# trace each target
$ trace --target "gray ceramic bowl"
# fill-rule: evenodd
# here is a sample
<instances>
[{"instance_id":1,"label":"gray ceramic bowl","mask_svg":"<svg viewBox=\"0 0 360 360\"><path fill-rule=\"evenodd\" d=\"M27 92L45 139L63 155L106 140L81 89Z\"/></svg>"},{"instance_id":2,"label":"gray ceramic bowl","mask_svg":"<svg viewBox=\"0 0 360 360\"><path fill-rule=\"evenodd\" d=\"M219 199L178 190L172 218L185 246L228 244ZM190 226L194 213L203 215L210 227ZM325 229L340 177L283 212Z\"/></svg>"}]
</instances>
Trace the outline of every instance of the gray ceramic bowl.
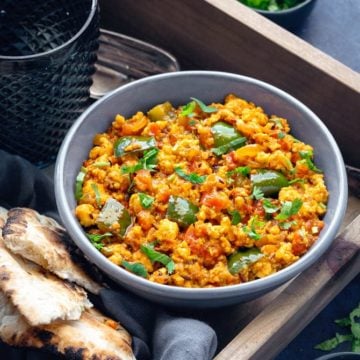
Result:
<instances>
[{"instance_id":1,"label":"gray ceramic bowl","mask_svg":"<svg viewBox=\"0 0 360 360\"><path fill-rule=\"evenodd\" d=\"M349 352L337 352L339 353L334 353L325 355L320 357L314 360L358 360L360 359L360 355L359 353Z\"/></svg>"},{"instance_id":2,"label":"gray ceramic bowl","mask_svg":"<svg viewBox=\"0 0 360 360\"><path fill-rule=\"evenodd\" d=\"M276 11L271 11L256 9L252 8L260 14L266 17L281 26L290 30L295 30L300 27L311 12L315 4L316 0L306 0L293 7L288 9Z\"/></svg>"},{"instance_id":3,"label":"gray ceramic bowl","mask_svg":"<svg viewBox=\"0 0 360 360\"><path fill-rule=\"evenodd\" d=\"M74 124L68 133L59 152L55 172L55 187L58 209L63 222L73 240L89 259L115 281L135 293L150 300L168 305L198 307L215 307L243 302L257 297L279 286L294 277L314 263L329 247L340 226L347 205L347 185L345 169L339 149L332 136L320 119L303 104L288 94L273 86L251 78L228 73L204 71L194 71L163 74L141 79L117 89L101 99L88 108ZM263 107L267 113L282 116L289 119L294 136L314 146L316 164L325 171L326 181L330 194L327 213L324 220L326 224L320 237L307 254L294 264L268 277L246 283L224 287L192 289L157 284L132 274L112 263L91 245L74 215L75 206L74 187L76 176L91 147L94 134L105 131L118 113L129 116L139 110L146 111L156 104L168 101L177 106L187 103L190 97L197 97L208 103L215 101L223 101L224 96L229 93L234 93Z\"/></svg>"}]
</instances>

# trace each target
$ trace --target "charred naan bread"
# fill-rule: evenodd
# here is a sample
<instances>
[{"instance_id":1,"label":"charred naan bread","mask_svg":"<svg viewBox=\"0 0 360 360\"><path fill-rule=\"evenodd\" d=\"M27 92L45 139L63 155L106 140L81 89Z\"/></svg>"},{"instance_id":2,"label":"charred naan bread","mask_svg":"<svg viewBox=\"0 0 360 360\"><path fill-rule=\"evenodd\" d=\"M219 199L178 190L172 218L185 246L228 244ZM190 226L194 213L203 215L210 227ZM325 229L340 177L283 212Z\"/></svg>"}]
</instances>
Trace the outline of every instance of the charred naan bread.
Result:
<instances>
[{"instance_id":1,"label":"charred naan bread","mask_svg":"<svg viewBox=\"0 0 360 360\"><path fill-rule=\"evenodd\" d=\"M8 296L19 311L31 325L49 324L50 322L61 319L75 320L80 318L82 312L87 308L92 306L88 299L85 291L76 285L62 280L33 263L9 252L5 247L0 237L0 289Z\"/></svg>"},{"instance_id":2,"label":"charred naan bread","mask_svg":"<svg viewBox=\"0 0 360 360\"><path fill-rule=\"evenodd\" d=\"M9 345L29 347L48 350L56 354L62 354L70 358L82 359L87 360L93 359L102 360L135 360L131 347L131 338L127 331L117 323L92 309L84 312L80 320L72 321L60 321L47 325L39 327L31 327L12 304L4 293L0 293L0 338Z\"/></svg>"},{"instance_id":3,"label":"charred naan bread","mask_svg":"<svg viewBox=\"0 0 360 360\"><path fill-rule=\"evenodd\" d=\"M34 210L26 208L14 208L8 211L8 218L3 229L3 235L5 246L12 252L32 261L63 279L73 282L83 287L94 294L98 294L101 287L86 274L79 265L74 262L70 255L70 250L69 245L71 242L63 228L54 220L48 217L41 215Z\"/></svg>"}]
</instances>

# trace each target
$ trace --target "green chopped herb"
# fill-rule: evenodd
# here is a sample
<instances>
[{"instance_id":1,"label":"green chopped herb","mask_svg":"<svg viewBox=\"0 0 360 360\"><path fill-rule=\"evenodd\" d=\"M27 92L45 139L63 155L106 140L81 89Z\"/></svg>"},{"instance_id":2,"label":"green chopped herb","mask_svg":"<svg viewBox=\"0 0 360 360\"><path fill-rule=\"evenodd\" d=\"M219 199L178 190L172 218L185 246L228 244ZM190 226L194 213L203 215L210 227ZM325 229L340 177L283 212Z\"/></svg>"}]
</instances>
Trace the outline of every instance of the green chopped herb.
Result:
<instances>
[{"instance_id":1,"label":"green chopped herb","mask_svg":"<svg viewBox=\"0 0 360 360\"><path fill-rule=\"evenodd\" d=\"M169 274L173 273L175 268L175 264L173 260L168 255L164 254L161 253L155 250L153 244L143 244L145 245L141 245L141 250L151 261L152 262L159 262L164 265L167 269Z\"/></svg>"},{"instance_id":2,"label":"green chopped herb","mask_svg":"<svg viewBox=\"0 0 360 360\"><path fill-rule=\"evenodd\" d=\"M241 221L241 216L238 210L228 210L228 212L231 217L231 224L234 225L238 225Z\"/></svg>"},{"instance_id":3,"label":"green chopped herb","mask_svg":"<svg viewBox=\"0 0 360 360\"><path fill-rule=\"evenodd\" d=\"M330 351L334 349L340 344L347 341L352 341L353 337L351 334L341 335L343 334L336 333L334 337L323 342L315 346L315 349L325 351Z\"/></svg>"},{"instance_id":4,"label":"green chopped herb","mask_svg":"<svg viewBox=\"0 0 360 360\"><path fill-rule=\"evenodd\" d=\"M268 199L263 199L262 205L264 209L266 214L272 214L278 211L279 209L280 208L276 206Z\"/></svg>"},{"instance_id":5,"label":"green chopped herb","mask_svg":"<svg viewBox=\"0 0 360 360\"><path fill-rule=\"evenodd\" d=\"M191 120L187 123L191 126L192 126L196 125L196 121L193 119Z\"/></svg>"},{"instance_id":6,"label":"green chopped herb","mask_svg":"<svg viewBox=\"0 0 360 360\"><path fill-rule=\"evenodd\" d=\"M183 116L192 117L194 116L194 111L196 107L196 103L193 101L190 102L182 107L181 115Z\"/></svg>"},{"instance_id":7,"label":"green chopped herb","mask_svg":"<svg viewBox=\"0 0 360 360\"><path fill-rule=\"evenodd\" d=\"M175 167L175 172L182 178L194 184L202 184L206 180L206 176L204 175L199 175L195 173L186 174L180 167Z\"/></svg>"},{"instance_id":8,"label":"green chopped herb","mask_svg":"<svg viewBox=\"0 0 360 360\"><path fill-rule=\"evenodd\" d=\"M254 186L253 189L251 197L257 200L263 199L264 198L264 194L261 189L256 186Z\"/></svg>"},{"instance_id":9,"label":"green chopped herb","mask_svg":"<svg viewBox=\"0 0 360 360\"><path fill-rule=\"evenodd\" d=\"M121 173L124 174L131 174L139 170L143 169L153 171L155 170L157 163L157 155L159 151L159 149L155 148L152 149L148 150L145 151L143 156L139 161L137 164L129 166L125 165L124 164L121 168Z\"/></svg>"},{"instance_id":10,"label":"green chopped herb","mask_svg":"<svg viewBox=\"0 0 360 360\"><path fill-rule=\"evenodd\" d=\"M316 167L312 160L313 158L313 152L311 151L300 151L299 154L300 156L304 161L309 169L315 172L320 173L322 172L322 170Z\"/></svg>"},{"instance_id":11,"label":"green chopped herb","mask_svg":"<svg viewBox=\"0 0 360 360\"><path fill-rule=\"evenodd\" d=\"M121 263L122 266L131 272L139 276L146 278L148 275L148 273L145 267L142 263L137 262L133 263L130 263L124 260Z\"/></svg>"},{"instance_id":12,"label":"green chopped herb","mask_svg":"<svg viewBox=\"0 0 360 360\"><path fill-rule=\"evenodd\" d=\"M108 237L113 235L112 233L108 232L107 232L103 234L93 234L87 233L86 235L96 249L100 250L104 247L104 243L102 241L103 238Z\"/></svg>"},{"instance_id":13,"label":"green chopped herb","mask_svg":"<svg viewBox=\"0 0 360 360\"><path fill-rule=\"evenodd\" d=\"M217 108L213 107L214 106L209 106L205 105L202 101L196 98L192 97L191 98L200 108L203 112L208 113L212 113L217 111Z\"/></svg>"},{"instance_id":14,"label":"green chopped herb","mask_svg":"<svg viewBox=\"0 0 360 360\"><path fill-rule=\"evenodd\" d=\"M257 216L254 216L250 219L249 224L251 226L245 226L244 225L243 230L251 239L255 240L259 240L261 237L261 235L257 233L257 228L260 228L264 226L265 224L265 223L258 220Z\"/></svg>"},{"instance_id":15,"label":"green chopped herb","mask_svg":"<svg viewBox=\"0 0 360 360\"><path fill-rule=\"evenodd\" d=\"M247 166L240 166L242 167L238 167L232 170L227 172L227 176L231 176L239 174L245 177L249 175L251 169Z\"/></svg>"},{"instance_id":16,"label":"green chopped herb","mask_svg":"<svg viewBox=\"0 0 360 360\"><path fill-rule=\"evenodd\" d=\"M283 132L279 132L277 136L278 136L279 139L282 139L287 135Z\"/></svg>"},{"instance_id":17,"label":"green chopped herb","mask_svg":"<svg viewBox=\"0 0 360 360\"><path fill-rule=\"evenodd\" d=\"M350 328L350 333L342 334L336 333L334 337L327 340L317 345L313 348L320 350L325 351L330 351L336 348L340 344L347 341L351 341L351 350L356 353L360 351L360 325L359 321L360 317L360 303L356 308L351 311L348 317L340 319L335 320L336 324L342 327L346 327Z\"/></svg>"},{"instance_id":18,"label":"green chopped herb","mask_svg":"<svg viewBox=\"0 0 360 360\"><path fill-rule=\"evenodd\" d=\"M304 0L239 0L239 1L248 6L252 8L263 10L272 11L276 12L277 11L288 9L293 7L300 3L300 2Z\"/></svg>"},{"instance_id":19,"label":"green chopped herb","mask_svg":"<svg viewBox=\"0 0 360 360\"><path fill-rule=\"evenodd\" d=\"M283 221L296 214L297 214L301 207L303 203L300 199L296 199L293 201L285 201L282 206L280 214L279 214L274 218L277 220Z\"/></svg>"},{"instance_id":20,"label":"green chopped herb","mask_svg":"<svg viewBox=\"0 0 360 360\"><path fill-rule=\"evenodd\" d=\"M75 189L75 196L76 200L80 200L83 195L83 190L82 190L84 179L86 175L87 170L85 167L81 167L81 169L76 178Z\"/></svg>"},{"instance_id":21,"label":"green chopped herb","mask_svg":"<svg viewBox=\"0 0 360 360\"><path fill-rule=\"evenodd\" d=\"M281 119L274 117L273 117L269 119L269 121L274 123L277 128L281 130L283 129L283 125Z\"/></svg>"},{"instance_id":22,"label":"green chopped herb","mask_svg":"<svg viewBox=\"0 0 360 360\"><path fill-rule=\"evenodd\" d=\"M229 143L223 145L215 148L212 148L211 150L215 155L220 156L224 154L237 149L244 145L246 143L247 139L246 137L242 137L238 138L229 142Z\"/></svg>"},{"instance_id":23,"label":"green chopped herb","mask_svg":"<svg viewBox=\"0 0 360 360\"><path fill-rule=\"evenodd\" d=\"M138 194L140 202L142 207L146 209L150 208L154 201L154 199L153 197L148 195L144 193L139 192Z\"/></svg>"},{"instance_id":24,"label":"green chopped herb","mask_svg":"<svg viewBox=\"0 0 360 360\"><path fill-rule=\"evenodd\" d=\"M101 195L98 187L94 182L93 184L92 182L91 187L93 190L95 194L95 198L96 202L99 207L101 206Z\"/></svg>"}]
</instances>

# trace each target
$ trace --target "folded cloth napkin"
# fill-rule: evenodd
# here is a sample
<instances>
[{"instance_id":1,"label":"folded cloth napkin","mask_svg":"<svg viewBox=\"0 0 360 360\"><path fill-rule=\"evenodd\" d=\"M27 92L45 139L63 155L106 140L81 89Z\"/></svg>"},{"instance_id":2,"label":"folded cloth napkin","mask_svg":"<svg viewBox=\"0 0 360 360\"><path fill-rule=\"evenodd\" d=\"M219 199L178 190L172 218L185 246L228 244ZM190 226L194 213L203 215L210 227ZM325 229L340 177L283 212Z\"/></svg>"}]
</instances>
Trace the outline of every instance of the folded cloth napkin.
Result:
<instances>
[{"instance_id":1,"label":"folded cloth napkin","mask_svg":"<svg viewBox=\"0 0 360 360\"><path fill-rule=\"evenodd\" d=\"M214 356L217 346L217 339L215 331L205 322L189 317L183 317L170 310L145 300L125 290L107 279L110 288L102 290L99 296L90 298L97 308L120 322L133 336L133 350L137 360L146 360L150 359L159 360L205 360L210 359ZM52 217L61 223L56 208L53 181L42 171L23 159L0 150L0 205L6 208L17 207L30 207L45 215ZM37 360L54 359L57 357L36 350L22 349L16 349L0 342L0 358L8 360Z\"/></svg>"}]
</instances>

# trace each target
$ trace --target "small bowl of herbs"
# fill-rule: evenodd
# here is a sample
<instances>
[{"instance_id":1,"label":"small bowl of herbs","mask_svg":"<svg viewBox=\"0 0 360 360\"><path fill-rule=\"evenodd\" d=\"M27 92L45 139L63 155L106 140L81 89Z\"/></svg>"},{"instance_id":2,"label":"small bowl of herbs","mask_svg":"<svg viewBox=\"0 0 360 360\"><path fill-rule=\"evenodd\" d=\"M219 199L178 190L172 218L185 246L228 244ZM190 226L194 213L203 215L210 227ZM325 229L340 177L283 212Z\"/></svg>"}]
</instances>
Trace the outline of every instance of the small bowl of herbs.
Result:
<instances>
[{"instance_id":1,"label":"small bowl of herbs","mask_svg":"<svg viewBox=\"0 0 360 360\"><path fill-rule=\"evenodd\" d=\"M255 11L287 29L293 30L299 27L307 17L309 15L315 4L316 0L238 0L238 1L251 8L255 10Z\"/></svg>"}]
</instances>

